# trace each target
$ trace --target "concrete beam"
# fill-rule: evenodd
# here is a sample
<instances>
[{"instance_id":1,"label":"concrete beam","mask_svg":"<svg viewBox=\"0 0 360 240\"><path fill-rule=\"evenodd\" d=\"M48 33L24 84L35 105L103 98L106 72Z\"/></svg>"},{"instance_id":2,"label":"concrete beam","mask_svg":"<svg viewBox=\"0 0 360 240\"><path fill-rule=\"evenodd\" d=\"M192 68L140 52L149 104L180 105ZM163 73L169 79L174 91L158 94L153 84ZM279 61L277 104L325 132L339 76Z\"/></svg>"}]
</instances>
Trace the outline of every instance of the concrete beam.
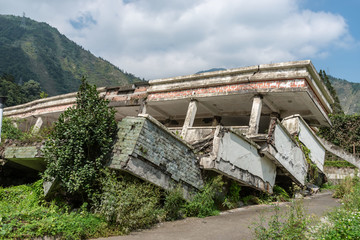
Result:
<instances>
[{"instance_id":1,"label":"concrete beam","mask_svg":"<svg viewBox=\"0 0 360 240\"><path fill-rule=\"evenodd\" d=\"M272 112L276 113L280 113L280 109L271 101L267 98L265 96L263 99L263 103L264 102L266 106L270 108Z\"/></svg>"},{"instance_id":2,"label":"concrete beam","mask_svg":"<svg viewBox=\"0 0 360 240\"><path fill-rule=\"evenodd\" d=\"M258 95L254 97L253 102L250 118L249 125L249 134L257 134L259 129L260 117L261 116L262 104L263 99L262 96Z\"/></svg>"},{"instance_id":3,"label":"concrete beam","mask_svg":"<svg viewBox=\"0 0 360 240\"><path fill-rule=\"evenodd\" d=\"M193 125L195 118L198 106L198 102L195 100L191 100L189 104L186 116L182 130L181 135L182 138L185 139L187 131L188 128L193 126Z\"/></svg>"},{"instance_id":4,"label":"concrete beam","mask_svg":"<svg viewBox=\"0 0 360 240\"><path fill-rule=\"evenodd\" d=\"M43 123L43 121L41 117L38 117L32 131L33 134L37 134L40 130Z\"/></svg>"},{"instance_id":5,"label":"concrete beam","mask_svg":"<svg viewBox=\"0 0 360 240\"><path fill-rule=\"evenodd\" d=\"M169 118L170 117L169 114L164 111L158 107L157 106L153 106L147 105L146 110L147 113L149 113L149 109L151 108L152 109L158 113L163 117L165 118Z\"/></svg>"},{"instance_id":6,"label":"concrete beam","mask_svg":"<svg viewBox=\"0 0 360 240\"><path fill-rule=\"evenodd\" d=\"M350 153L346 151L340 147L333 144L319 137L318 138L318 139L322 144L325 148L326 150L335 155L348 162L352 164L358 168L360 168L360 158L356 157L355 155Z\"/></svg>"},{"instance_id":7,"label":"concrete beam","mask_svg":"<svg viewBox=\"0 0 360 240\"><path fill-rule=\"evenodd\" d=\"M219 110L215 107L204 101L201 101L200 104L210 112L214 115L221 115Z\"/></svg>"}]
</instances>

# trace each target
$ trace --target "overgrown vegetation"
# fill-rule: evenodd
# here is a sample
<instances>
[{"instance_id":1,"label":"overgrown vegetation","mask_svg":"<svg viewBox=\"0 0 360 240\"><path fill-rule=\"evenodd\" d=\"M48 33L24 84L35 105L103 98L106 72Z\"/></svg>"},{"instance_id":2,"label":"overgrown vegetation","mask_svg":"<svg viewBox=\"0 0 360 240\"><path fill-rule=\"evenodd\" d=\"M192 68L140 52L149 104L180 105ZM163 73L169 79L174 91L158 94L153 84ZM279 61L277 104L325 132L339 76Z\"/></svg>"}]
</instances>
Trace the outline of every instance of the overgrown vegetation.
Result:
<instances>
[{"instance_id":1,"label":"overgrown vegetation","mask_svg":"<svg viewBox=\"0 0 360 240\"><path fill-rule=\"evenodd\" d=\"M327 167L345 168L350 168L354 169L357 168L357 167L350 163L344 160L338 160L330 161L326 159L325 163L324 161L324 166Z\"/></svg>"},{"instance_id":2,"label":"overgrown vegetation","mask_svg":"<svg viewBox=\"0 0 360 240\"><path fill-rule=\"evenodd\" d=\"M320 70L319 73L320 76L325 85L329 91L331 96L333 97L334 101L334 102L331 106L334 112L332 113L337 114L344 114L343 110L340 104L340 101L338 97L337 93L333 87L329 79L329 78L324 70Z\"/></svg>"},{"instance_id":3,"label":"overgrown vegetation","mask_svg":"<svg viewBox=\"0 0 360 240\"><path fill-rule=\"evenodd\" d=\"M18 141L22 143L30 143L39 142L47 138L51 132L52 130L52 126L46 127L42 127L39 131L33 132L33 128L31 128L26 131L22 131L17 127L13 124L21 124L21 121L15 121L11 119L7 118L3 118L2 127L2 131L1 135L2 141L0 144L4 143L6 139Z\"/></svg>"},{"instance_id":4,"label":"overgrown vegetation","mask_svg":"<svg viewBox=\"0 0 360 240\"><path fill-rule=\"evenodd\" d=\"M116 229L109 226L105 219L88 211L85 203L81 208L74 210L68 208L65 203L58 202L54 201L50 202L44 202L42 195L42 180L30 185L23 185L7 188L0 188L0 239L27 239L46 236L55 236L64 239L83 239L92 237L103 236L117 233Z\"/></svg>"},{"instance_id":5,"label":"overgrown vegetation","mask_svg":"<svg viewBox=\"0 0 360 240\"><path fill-rule=\"evenodd\" d=\"M260 218L260 222L253 224L252 229L256 239L332 239L359 239L360 233L360 182L359 178L355 176L354 178L348 177L337 186L335 188L334 196L340 198L341 198L342 205L329 213L320 221L316 221L305 214L305 210L300 201L292 202L288 209L283 213L280 212L279 206L275 205L273 213L270 219Z\"/></svg>"},{"instance_id":6,"label":"overgrown vegetation","mask_svg":"<svg viewBox=\"0 0 360 240\"><path fill-rule=\"evenodd\" d=\"M116 132L117 126L115 119L115 110L108 107L108 101L100 97L96 89L96 86L88 84L83 77L76 101L76 106L68 109L61 114L57 122L55 123L54 128L45 144L43 151L47 164L47 168L44 174L44 179L50 181L54 179L58 180L68 193L74 196L79 196L82 201L89 201L93 198L93 194L97 194L100 188L101 184L100 180L101 176L100 172L104 167L107 160L107 156L111 150Z\"/></svg>"},{"instance_id":7,"label":"overgrown vegetation","mask_svg":"<svg viewBox=\"0 0 360 240\"><path fill-rule=\"evenodd\" d=\"M95 202L92 207L95 212L105 217L108 222L117 228L120 233L129 233L131 230L145 228L150 226L162 219L166 213L161 207L160 202L163 194L159 188L127 174L121 174L115 171L105 170L102 172L101 183L101 195L97 198L99 202ZM172 211L172 207L167 210Z\"/></svg>"},{"instance_id":8,"label":"overgrown vegetation","mask_svg":"<svg viewBox=\"0 0 360 240\"><path fill-rule=\"evenodd\" d=\"M304 145L296 135L295 139L299 144L303 152L308 165L307 180L308 182L313 183L317 181L315 180L319 177L319 173L316 164L312 161L310 156L311 152L309 148Z\"/></svg>"},{"instance_id":9,"label":"overgrown vegetation","mask_svg":"<svg viewBox=\"0 0 360 240\"><path fill-rule=\"evenodd\" d=\"M303 205L301 201L293 201L288 207L284 214L280 212L280 207L277 205L274 206L274 212L269 221L262 216L260 217L259 222L253 225L252 228L257 239L262 240L268 240L285 239L283 240L292 239L303 239L305 236L308 224L309 224L310 220L306 215Z\"/></svg>"},{"instance_id":10,"label":"overgrown vegetation","mask_svg":"<svg viewBox=\"0 0 360 240\"><path fill-rule=\"evenodd\" d=\"M335 115L330 115L330 119L332 123L332 127L324 127L320 128L319 135L323 138L344 149L350 153L357 153L360 151L360 115L357 114L355 115L333 114Z\"/></svg>"},{"instance_id":11,"label":"overgrown vegetation","mask_svg":"<svg viewBox=\"0 0 360 240\"><path fill-rule=\"evenodd\" d=\"M3 73L0 79L0 96L6 96L7 98L6 103L5 101L5 106L12 106L25 103L31 101L41 98L40 94L42 93L41 88L39 83L33 80L30 80L19 84L15 82L15 78L9 74Z\"/></svg>"},{"instance_id":12,"label":"overgrown vegetation","mask_svg":"<svg viewBox=\"0 0 360 240\"><path fill-rule=\"evenodd\" d=\"M215 215L219 214L219 210L217 209L215 204L216 194L222 191L222 187L224 183L221 176L217 176L209 181L202 190L193 197L192 201L186 202L184 209L186 216L193 216L202 217Z\"/></svg>"}]
</instances>

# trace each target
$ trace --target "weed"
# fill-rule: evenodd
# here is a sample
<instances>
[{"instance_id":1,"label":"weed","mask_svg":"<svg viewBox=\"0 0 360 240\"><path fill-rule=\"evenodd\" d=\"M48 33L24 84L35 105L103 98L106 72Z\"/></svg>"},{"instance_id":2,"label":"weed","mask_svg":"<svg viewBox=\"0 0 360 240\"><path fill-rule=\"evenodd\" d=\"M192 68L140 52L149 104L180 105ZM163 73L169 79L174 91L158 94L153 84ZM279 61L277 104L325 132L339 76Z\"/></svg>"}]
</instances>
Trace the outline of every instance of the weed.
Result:
<instances>
[{"instance_id":1,"label":"weed","mask_svg":"<svg viewBox=\"0 0 360 240\"><path fill-rule=\"evenodd\" d=\"M185 201L183 198L182 188L179 185L178 187L172 190L167 192L165 199L164 207L163 208L166 214L166 220L175 220L180 219L184 217L184 212L183 208L184 208Z\"/></svg>"},{"instance_id":2,"label":"weed","mask_svg":"<svg viewBox=\"0 0 360 240\"><path fill-rule=\"evenodd\" d=\"M237 207L238 204L240 200L240 195L241 187L237 182L233 181L231 181L231 182L228 193L223 202L222 205L227 208L230 209Z\"/></svg>"},{"instance_id":3,"label":"weed","mask_svg":"<svg viewBox=\"0 0 360 240\"><path fill-rule=\"evenodd\" d=\"M47 236L55 236L61 239L80 239L107 235L111 231L108 225L104 219L87 211L85 206L76 212L70 211L65 207L58 207L55 202L47 203L43 201L42 186L42 179L31 185L23 185L7 188L0 188L0 239L24 239ZM117 233L114 229L112 233Z\"/></svg>"},{"instance_id":4,"label":"weed","mask_svg":"<svg viewBox=\"0 0 360 240\"><path fill-rule=\"evenodd\" d=\"M335 188L335 193L334 191L333 197L338 198L343 198L346 194L350 194L353 190L354 186L354 182L352 178L349 176L348 176L342 181L341 181L339 185Z\"/></svg>"},{"instance_id":5,"label":"weed","mask_svg":"<svg viewBox=\"0 0 360 240\"><path fill-rule=\"evenodd\" d=\"M121 174L115 171L103 170L102 185L101 195L97 196L99 200L94 200L94 207L95 211L105 217L107 221L117 226L122 233L127 233L135 229L146 228L159 221L165 213L160 208L161 193L159 188L127 174Z\"/></svg>"},{"instance_id":6,"label":"weed","mask_svg":"<svg viewBox=\"0 0 360 240\"><path fill-rule=\"evenodd\" d=\"M219 175L207 183L202 190L197 193L193 198L192 201L185 203L184 209L186 216L192 216L203 217L215 215L219 215L219 210L217 209L215 203L216 194L222 191L222 187L224 183L221 176Z\"/></svg>"},{"instance_id":7,"label":"weed","mask_svg":"<svg viewBox=\"0 0 360 240\"><path fill-rule=\"evenodd\" d=\"M293 201L289 206L286 212L283 214L280 213L280 209L278 205L274 205L274 213L266 225L266 219L261 215L259 223L255 223L250 227L254 232L256 239L264 240L273 239L293 239L304 238L308 223L311 221L306 215L303 205L301 201Z\"/></svg>"}]
</instances>

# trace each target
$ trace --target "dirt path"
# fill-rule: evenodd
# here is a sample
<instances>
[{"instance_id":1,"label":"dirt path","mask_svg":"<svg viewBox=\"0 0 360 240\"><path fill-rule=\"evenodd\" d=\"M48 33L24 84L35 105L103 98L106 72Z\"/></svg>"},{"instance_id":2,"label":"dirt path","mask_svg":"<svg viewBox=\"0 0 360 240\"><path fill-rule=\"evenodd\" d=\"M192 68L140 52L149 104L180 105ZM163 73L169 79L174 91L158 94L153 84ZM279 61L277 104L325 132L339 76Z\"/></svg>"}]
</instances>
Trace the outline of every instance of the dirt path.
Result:
<instances>
[{"instance_id":1,"label":"dirt path","mask_svg":"<svg viewBox=\"0 0 360 240\"><path fill-rule=\"evenodd\" d=\"M263 212L265 217L271 215L272 206L268 205L258 205L254 206L248 206L221 213L219 216L215 216L204 218L188 218L178 221L161 223L150 229L132 233L126 236L119 236L107 238L102 238L97 240L172 240L231 240L252 239L251 230L247 227L259 219L260 212ZM304 206L308 213L312 215L321 216L335 207L340 205L339 202L331 197L331 192L324 192L303 200ZM287 204L283 203L279 206L284 210Z\"/></svg>"}]
</instances>

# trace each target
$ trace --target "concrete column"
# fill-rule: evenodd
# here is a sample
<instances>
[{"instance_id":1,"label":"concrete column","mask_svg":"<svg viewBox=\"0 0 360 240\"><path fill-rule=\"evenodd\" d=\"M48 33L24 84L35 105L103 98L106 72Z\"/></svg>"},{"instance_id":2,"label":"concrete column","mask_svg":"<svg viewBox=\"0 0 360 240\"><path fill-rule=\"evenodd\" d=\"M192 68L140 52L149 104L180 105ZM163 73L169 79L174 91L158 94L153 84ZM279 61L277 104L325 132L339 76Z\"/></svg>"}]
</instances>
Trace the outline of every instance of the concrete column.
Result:
<instances>
[{"instance_id":1,"label":"concrete column","mask_svg":"<svg viewBox=\"0 0 360 240\"><path fill-rule=\"evenodd\" d=\"M39 132L41 127L43 123L43 121L41 117L38 117L36 122L32 130L32 133L35 134Z\"/></svg>"},{"instance_id":2,"label":"concrete column","mask_svg":"<svg viewBox=\"0 0 360 240\"><path fill-rule=\"evenodd\" d=\"M198 106L198 102L195 100L191 100L189 104L186 116L182 130L181 135L182 138L185 139L187 131L188 128L193 126L193 125L195 118Z\"/></svg>"},{"instance_id":3,"label":"concrete column","mask_svg":"<svg viewBox=\"0 0 360 240\"><path fill-rule=\"evenodd\" d=\"M146 101L143 101L141 102L140 111L141 114L146 114L147 110L147 105Z\"/></svg>"},{"instance_id":4,"label":"concrete column","mask_svg":"<svg viewBox=\"0 0 360 240\"><path fill-rule=\"evenodd\" d=\"M1 136L2 126L3 114L3 110L6 99L6 97L0 96L0 144L1 142Z\"/></svg>"},{"instance_id":5,"label":"concrete column","mask_svg":"<svg viewBox=\"0 0 360 240\"><path fill-rule=\"evenodd\" d=\"M259 95L254 97L252 107L249 124L249 134L257 134L259 129L260 118L261 114L262 106L262 96Z\"/></svg>"}]
</instances>

